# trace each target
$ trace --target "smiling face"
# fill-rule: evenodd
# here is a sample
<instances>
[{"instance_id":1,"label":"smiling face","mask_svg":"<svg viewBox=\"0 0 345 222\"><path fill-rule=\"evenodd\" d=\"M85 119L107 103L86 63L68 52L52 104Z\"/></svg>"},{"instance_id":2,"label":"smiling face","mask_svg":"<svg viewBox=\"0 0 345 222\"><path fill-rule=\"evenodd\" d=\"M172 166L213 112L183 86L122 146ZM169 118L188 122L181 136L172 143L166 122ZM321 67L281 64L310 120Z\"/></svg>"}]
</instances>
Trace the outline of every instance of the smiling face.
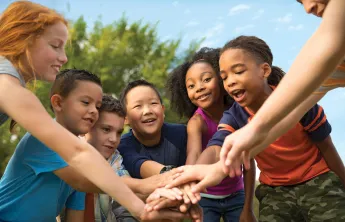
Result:
<instances>
[{"instance_id":1,"label":"smiling face","mask_svg":"<svg viewBox=\"0 0 345 222\"><path fill-rule=\"evenodd\" d=\"M68 37L68 30L65 24L59 22L46 28L43 34L36 39L34 43L29 49L30 54L31 58L31 62L35 72L37 78L41 80L52 82L54 81L57 74L59 73L61 66L67 62L67 58L65 52L65 47Z\"/></svg>"},{"instance_id":2,"label":"smiling face","mask_svg":"<svg viewBox=\"0 0 345 222\"><path fill-rule=\"evenodd\" d=\"M255 112L259 109L270 93L270 89L266 79L271 71L270 66L266 63L258 64L256 60L248 53L241 49L228 49L221 54L220 61L220 74L223 81L224 87L227 92L237 103L243 107L247 107Z\"/></svg>"},{"instance_id":3,"label":"smiling face","mask_svg":"<svg viewBox=\"0 0 345 222\"><path fill-rule=\"evenodd\" d=\"M69 93L67 97L63 97L57 94L53 95L51 99L51 103L54 109L56 116L57 121L67 129L71 132L76 135L80 135L85 134L90 131L90 130L98 119L98 109L100 108L102 101L102 88L97 84L90 81L77 80L75 88Z\"/></svg>"},{"instance_id":4,"label":"smiling face","mask_svg":"<svg viewBox=\"0 0 345 222\"><path fill-rule=\"evenodd\" d=\"M107 159L114 153L118 146L120 142L121 135L123 131L124 123L124 117L120 117L120 116L113 112L108 112L104 111L100 112L99 119L92 128L90 132L86 134L86 138L89 143L98 150L105 159Z\"/></svg>"},{"instance_id":5,"label":"smiling face","mask_svg":"<svg viewBox=\"0 0 345 222\"><path fill-rule=\"evenodd\" d=\"M164 107L161 103L159 97L154 89L148 86L137 86L129 91L126 96L126 112L127 110L126 118L127 122L131 127L135 135L139 135L143 138L160 137L161 130L164 120Z\"/></svg>"},{"instance_id":6,"label":"smiling face","mask_svg":"<svg viewBox=\"0 0 345 222\"><path fill-rule=\"evenodd\" d=\"M186 74L185 81L188 96L192 103L198 107L203 108L201 109L206 109L215 104L219 101L220 97L219 79L217 75L213 69L212 66L205 62L199 62L192 65L188 70Z\"/></svg>"},{"instance_id":7,"label":"smiling face","mask_svg":"<svg viewBox=\"0 0 345 222\"><path fill-rule=\"evenodd\" d=\"M308 14L312 14L318 17L322 17L323 14L327 5L329 2L329 0L299 0L297 1L304 5L305 10Z\"/></svg>"}]
</instances>

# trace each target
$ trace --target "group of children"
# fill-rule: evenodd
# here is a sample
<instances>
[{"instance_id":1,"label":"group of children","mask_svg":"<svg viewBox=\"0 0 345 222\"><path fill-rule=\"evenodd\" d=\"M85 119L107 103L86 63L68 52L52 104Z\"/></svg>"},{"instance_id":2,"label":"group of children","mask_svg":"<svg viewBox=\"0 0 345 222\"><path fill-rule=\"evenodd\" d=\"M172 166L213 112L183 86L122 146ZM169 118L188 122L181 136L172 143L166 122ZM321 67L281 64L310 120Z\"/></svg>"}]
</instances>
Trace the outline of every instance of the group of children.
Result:
<instances>
[{"instance_id":1,"label":"group of children","mask_svg":"<svg viewBox=\"0 0 345 222\"><path fill-rule=\"evenodd\" d=\"M85 70L71 69L59 71L62 65L68 61L63 49L67 39L67 22L54 11L30 2L15 2L0 16L0 75L0 97L0 120L2 124L9 116L28 130L19 143L0 181L0 221L54 221L56 216L61 215L63 221L177 221L185 218L200 221L256 221L253 211L253 204L255 181L255 161L246 152L230 163L224 163L227 153L221 149L235 133L252 121L265 102L277 88L285 73L273 64L273 55L268 45L261 39L254 36L240 36L226 43L222 49L203 48L190 59L172 71L167 82L172 107L180 116L189 118L187 125L164 123L164 107L161 96L154 85L144 80L131 81L123 90L118 100L109 95L103 95L101 81L97 76ZM304 113L282 136L267 145L266 149L254 157L260 171L260 185L256 188L255 195L259 201L259 221L345 221L345 168L330 138L331 127L321 106L313 104L310 108L303 107ZM23 87L25 83L35 78L53 82L50 95L51 106L55 115L55 120L51 120L33 95ZM228 170L243 160L246 164L245 169ZM319 3L309 10L314 13L321 13ZM131 127L130 131L121 136L125 123ZM14 32L28 32L14 38L9 33ZM27 20L36 21L37 27L29 27ZM20 16L12 17L18 11L28 11ZM4 32L3 24L7 24L8 33ZM305 6L314 0L303 0ZM33 41L25 45L18 42ZM236 148L245 151L247 147ZM144 209L144 200L148 205ZM27 110L27 117L22 117Z\"/></svg>"}]
</instances>

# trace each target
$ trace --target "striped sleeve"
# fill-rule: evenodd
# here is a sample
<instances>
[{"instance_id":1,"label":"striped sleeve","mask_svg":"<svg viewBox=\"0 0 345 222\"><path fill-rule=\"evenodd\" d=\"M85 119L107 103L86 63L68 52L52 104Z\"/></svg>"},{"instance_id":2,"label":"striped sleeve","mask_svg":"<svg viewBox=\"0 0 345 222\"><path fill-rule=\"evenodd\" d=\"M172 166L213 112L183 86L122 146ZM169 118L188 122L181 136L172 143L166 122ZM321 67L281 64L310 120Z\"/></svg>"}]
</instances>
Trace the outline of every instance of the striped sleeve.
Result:
<instances>
[{"instance_id":1,"label":"striped sleeve","mask_svg":"<svg viewBox=\"0 0 345 222\"><path fill-rule=\"evenodd\" d=\"M234 116L232 114L231 109L226 111L223 114L223 116L219 123L217 132L215 133L209 142L207 146L207 147L215 145L220 146L222 146L224 141L226 137L227 136L236 131L239 127L236 121Z\"/></svg>"},{"instance_id":2,"label":"striped sleeve","mask_svg":"<svg viewBox=\"0 0 345 222\"><path fill-rule=\"evenodd\" d=\"M304 128L304 129L308 134L310 138L314 141L322 141L325 139L330 135L332 129L331 126L328 121L324 112L323 108L317 104L309 110L304 116L301 120L300 122Z\"/></svg>"}]
</instances>

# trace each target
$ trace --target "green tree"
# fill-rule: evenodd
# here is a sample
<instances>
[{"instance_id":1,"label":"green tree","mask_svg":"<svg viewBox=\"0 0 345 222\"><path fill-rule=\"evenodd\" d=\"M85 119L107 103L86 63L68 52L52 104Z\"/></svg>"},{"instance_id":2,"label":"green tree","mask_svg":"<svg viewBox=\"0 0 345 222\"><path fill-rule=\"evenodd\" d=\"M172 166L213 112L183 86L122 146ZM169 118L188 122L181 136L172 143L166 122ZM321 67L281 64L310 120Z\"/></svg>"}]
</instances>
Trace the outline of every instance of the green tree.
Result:
<instances>
[{"instance_id":1,"label":"green tree","mask_svg":"<svg viewBox=\"0 0 345 222\"><path fill-rule=\"evenodd\" d=\"M129 23L127 18L124 16L114 23L107 25L103 25L99 20L95 23L93 29L88 31L86 23L82 17L73 22L70 28L70 39L66 48L66 52L69 60L64 68L72 68L85 69L94 73L101 77L104 92L118 96L125 85L130 81L142 78L147 80L155 84L162 95L166 109L166 120L170 122L176 122L180 121L175 114L169 108L169 102L166 97L165 86L167 76L170 70L184 59L189 57L191 53L196 51L202 40L193 41L188 49L182 52L179 48L181 43L180 39L161 41L157 34L157 24L143 23L141 20ZM9 122L0 127L0 176L1 176L19 140L25 134L24 130L19 130L16 137L9 132ZM29 88L35 88L36 93L48 111L52 114L49 105L49 96L50 84L46 83L37 82Z\"/></svg>"}]
</instances>

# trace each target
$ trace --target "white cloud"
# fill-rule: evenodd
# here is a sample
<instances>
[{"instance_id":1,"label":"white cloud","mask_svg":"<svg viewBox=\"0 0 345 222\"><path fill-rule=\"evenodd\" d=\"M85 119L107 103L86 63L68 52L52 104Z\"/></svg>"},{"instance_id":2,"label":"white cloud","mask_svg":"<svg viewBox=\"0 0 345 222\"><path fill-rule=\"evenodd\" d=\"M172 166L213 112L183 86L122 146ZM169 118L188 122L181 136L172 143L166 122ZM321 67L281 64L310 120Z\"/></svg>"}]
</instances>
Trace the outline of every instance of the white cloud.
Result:
<instances>
[{"instance_id":1,"label":"white cloud","mask_svg":"<svg viewBox=\"0 0 345 222\"><path fill-rule=\"evenodd\" d=\"M190 14L192 12L188 9L187 8L184 12L184 14Z\"/></svg>"},{"instance_id":2,"label":"white cloud","mask_svg":"<svg viewBox=\"0 0 345 222\"><path fill-rule=\"evenodd\" d=\"M260 9L252 19L252 20L256 20L260 18L264 13L264 9Z\"/></svg>"},{"instance_id":3,"label":"white cloud","mask_svg":"<svg viewBox=\"0 0 345 222\"><path fill-rule=\"evenodd\" d=\"M222 20L225 19L221 16L218 16L217 18L218 20Z\"/></svg>"},{"instance_id":4,"label":"white cloud","mask_svg":"<svg viewBox=\"0 0 345 222\"><path fill-rule=\"evenodd\" d=\"M184 26L189 27L198 26L200 23L194 20L190 21Z\"/></svg>"},{"instance_id":5,"label":"white cloud","mask_svg":"<svg viewBox=\"0 0 345 222\"><path fill-rule=\"evenodd\" d=\"M175 1L171 4L175 7L177 7L179 4L179 2L177 1Z\"/></svg>"},{"instance_id":6,"label":"white cloud","mask_svg":"<svg viewBox=\"0 0 345 222\"><path fill-rule=\"evenodd\" d=\"M288 29L292 31L298 31L303 29L304 27L304 25L302 24L301 24L294 26L295 25L290 25Z\"/></svg>"},{"instance_id":7,"label":"white cloud","mask_svg":"<svg viewBox=\"0 0 345 222\"><path fill-rule=\"evenodd\" d=\"M220 41L219 39L215 39L215 40L204 41L200 46L200 48L205 47L216 47Z\"/></svg>"},{"instance_id":8,"label":"white cloud","mask_svg":"<svg viewBox=\"0 0 345 222\"><path fill-rule=\"evenodd\" d=\"M292 19L292 14L286 14L285 16L281 17L278 18L273 21L275 21L281 23L290 23Z\"/></svg>"},{"instance_id":9,"label":"white cloud","mask_svg":"<svg viewBox=\"0 0 345 222\"><path fill-rule=\"evenodd\" d=\"M217 25L212 28L210 28L210 29L206 31L205 37L207 38L211 38L211 37L219 35L223 32L224 28L224 23L218 23Z\"/></svg>"},{"instance_id":10,"label":"white cloud","mask_svg":"<svg viewBox=\"0 0 345 222\"><path fill-rule=\"evenodd\" d=\"M253 24L249 24L249 25L242 26L240 27L236 27L234 31L238 34L243 32L249 29L251 29L255 27Z\"/></svg>"},{"instance_id":11,"label":"white cloud","mask_svg":"<svg viewBox=\"0 0 345 222\"><path fill-rule=\"evenodd\" d=\"M228 15L231 16L238 14L243 11L250 9L250 5L242 4L238 4L240 5L237 5L231 8L229 11Z\"/></svg>"}]
</instances>

